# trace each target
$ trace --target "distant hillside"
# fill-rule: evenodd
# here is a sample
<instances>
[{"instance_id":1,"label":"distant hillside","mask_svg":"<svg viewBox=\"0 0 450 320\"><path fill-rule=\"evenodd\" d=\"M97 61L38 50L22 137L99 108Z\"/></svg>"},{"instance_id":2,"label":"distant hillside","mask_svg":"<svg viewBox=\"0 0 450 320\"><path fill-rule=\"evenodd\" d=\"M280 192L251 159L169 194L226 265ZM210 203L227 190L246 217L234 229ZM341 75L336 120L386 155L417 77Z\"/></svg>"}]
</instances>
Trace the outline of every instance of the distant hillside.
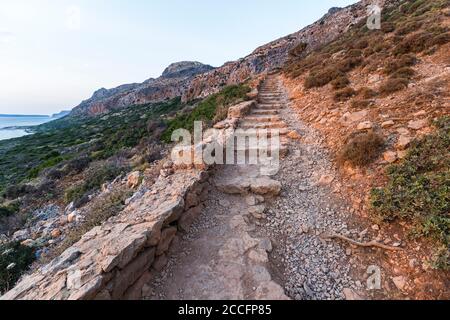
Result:
<instances>
[{"instance_id":1,"label":"distant hillside","mask_svg":"<svg viewBox=\"0 0 450 320\"><path fill-rule=\"evenodd\" d=\"M212 70L212 66L207 65L197 62L185 62L172 63L159 78L155 79L151 78L141 83L125 84L112 89L108 89L102 88L96 91L90 99L84 101L78 106L73 109L72 114L77 115L95 115L133 105L140 105L150 103L161 102L181 96L188 86L192 78L199 74Z\"/></svg>"},{"instance_id":2,"label":"distant hillside","mask_svg":"<svg viewBox=\"0 0 450 320\"><path fill-rule=\"evenodd\" d=\"M170 65L158 79L149 79L142 83L125 84L113 89L107 89L103 88L96 91L90 99L84 101L72 111L74 115L86 114L91 115L100 114L112 110L135 105L159 102L181 96L183 102L205 97L217 92L225 86L241 83L250 77L282 67L289 57L289 52L300 43L308 43L306 51L309 52L333 40L352 26L367 17L367 7L372 1L364 0L345 8L331 8L325 16L313 24L297 32L264 45L242 59L226 63L222 67L216 68L196 62L180 62ZM381 5L385 1L380 1Z\"/></svg>"}]
</instances>

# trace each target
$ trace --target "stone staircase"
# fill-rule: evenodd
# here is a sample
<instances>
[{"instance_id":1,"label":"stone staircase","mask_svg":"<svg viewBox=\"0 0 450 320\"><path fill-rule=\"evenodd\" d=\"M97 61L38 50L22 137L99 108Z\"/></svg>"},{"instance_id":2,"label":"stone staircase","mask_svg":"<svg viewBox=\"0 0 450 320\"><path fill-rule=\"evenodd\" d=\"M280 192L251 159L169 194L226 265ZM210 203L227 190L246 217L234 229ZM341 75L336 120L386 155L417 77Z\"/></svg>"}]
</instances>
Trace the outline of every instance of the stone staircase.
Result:
<instances>
[{"instance_id":1,"label":"stone staircase","mask_svg":"<svg viewBox=\"0 0 450 320\"><path fill-rule=\"evenodd\" d=\"M281 157L286 156L288 152L288 146L289 140L286 136L291 130L285 122L279 116L282 109L286 107L287 102L284 90L279 78L274 75L269 75L260 87L256 105L250 110L249 114L241 119L239 123L238 128L245 130L256 129L256 136L265 135L270 139L274 134L278 133L280 138L280 143L275 151L279 151ZM249 151L260 148L261 146L257 146L247 145L245 149ZM241 146L237 151L243 151Z\"/></svg>"}]
</instances>

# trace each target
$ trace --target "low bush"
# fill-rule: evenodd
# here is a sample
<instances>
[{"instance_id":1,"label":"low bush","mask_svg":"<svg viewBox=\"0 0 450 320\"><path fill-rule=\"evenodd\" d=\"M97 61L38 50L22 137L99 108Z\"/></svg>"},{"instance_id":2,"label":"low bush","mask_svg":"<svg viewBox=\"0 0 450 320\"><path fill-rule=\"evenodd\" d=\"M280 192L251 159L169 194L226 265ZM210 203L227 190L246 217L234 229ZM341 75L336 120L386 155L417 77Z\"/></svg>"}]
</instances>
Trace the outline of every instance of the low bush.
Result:
<instances>
[{"instance_id":1,"label":"low bush","mask_svg":"<svg viewBox=\"0 0 450 320\"><path fill-rule=\"evenodd\" d=\"M352 97L356 95L356 91L352 88L347 87L347 88L342 89L335 92L334 99L336 101L343 101L347 100Z\"/></svg>"},{"instance_id":2,"label":"low bush","mask_svg":"<svg viewBox=\"0 0 450 320\"><path fill-rule=\"evenodd\" d=\"M386 64L384 70L385 74L392 74L398 70L406 67L410 67L414 65L417 61L417 58L412 54L404 54L399 57L390 59Z\"/></svg>"},{"instance_id":3,"label":"low bush","mask_svg":"<svg viewBox=\"0 0 450 320\"><path fill-rule=\"evenodd\" d=\"M383 221L392 221L397 219L411 221L415 227L414 235L430 238L438 243L437 247L446 249L438 255L436 266L443 269L449 269L448 248L450 244L450 130L450 117L444 117L435 123L438 131L414 142L407 156L402 163L390 166L387 170L389 181L385 187L372 190L371 201L374 217ZM443 255L447 251L447 256Z\"/></svg>"},{"instance_id":4,"label":"low bush","mask_svg":"<svg viewBox=\"0 0 450 320\"><path fill-rule=\"evenodd\" d=\"M369 107L372 103L372 101L370 100L366 100L356 99L351 102L351 104L352 108L359 109L363 109Z\"/></svg>"},{"instance_id":5,"label":"low bush","mask_svg":"<svg viewBox=\"0 0 450 320\"><path fill-rule=\"evenodd\" d=\"M387 80L381 85L380 84L379 92L384 95L388 95L393 93L404 89L407 88L408 84L409 84L409 80L404 78L391 78Z\"/></svg>"},{"instance_id":6,"label":"low bush","mask_svg":"<svg viewBox=\"0 0 450 320\"><path fill-rule=\"evenodd\" d=\"M4 193L5 198L10 200L14 200L28 194L33 193L37 190L34 186L26 184L19 184L17 185L12 185L7 188L6 189Z\"/></svg>"},{"instance_id":7,"label":"low bush","mask_svg":"<svg viewBox=\"0 0 450 320\"><path fill-rule=\"evenodd\" d=\"M412 69L408 67L403 67L394 72L391 77L395 79L396 78L410 79L415 75L415 71Z\"/></svg>"},{"instance_id":8,"label":"low bush","mask_svg":"<svg viewBox=\"0 0 450 320\"><path fill-rule=\"evenodd\" d=\"M381 26L381 28L382 32L387 33L385 34L395 31L395 24L391 22L383 22Z\"/></svg>"},{"instance_id":9,"label":"low bush","mask_svg":"<svg viewBox=\"0 0 450 320\"><path fill-rule=\"evenodd\" d=\"M417 30L420 29L423 24L423 23L417 21L413 21L407 23L403 26L397 29L395 33L396 36L404 36Z\"/></svg>"},{"instance_id":10,"label":"low bush","mask_svg":"<svg viewBox=\"0 0 450 320\"><path fill-rule=\"evenodd\" d=\"M11 289L25 272L27 271L35 259L34 250L28 247L23 246L18 242L12 242L12 243L0 245L0 295Z\"/></svg>"},{"instance_id":11,"label":"low bush","mask_svg":"<svg viewBox=\"0 0 450 320\"><path fill-rule=\"evenodd\" d=\"M373 98L377 96L377 92L372 89L371 89L367 87L363 87L358 90L357 94L364 99L369 99Z\"/></svg>"},{"instance_id":12,"label":"low bush","mask_svg":"<svg viewBox=\"0 0 450 320\"><path fill-rule=\"evenodd\" d=\"M309 89L315 87L321 87L325 85L338 78L346 76L345 75L345 74L337 68L330 67L322 70L316 71L312 71L309 76L305 79L305 88Z\"/></svg>"},{"instance_id":13,"label":"low bush","mask_svg":"<svg viewBox=\"0 0 450 320\"><path fill-rule=\"evenodd\" d=\"M334 89L342 89L346 87L350 84L350 81L347 76L343 75L344 76L340 76L332 81L331 83Z\"/></svg>"},{"instance_id":14,"label":"low bush","mask_svg":"<svg viewBox=\"0 0 450 320\"><path fill-rule=\"evenodd\" d=\"M111 162L99 161L100 162L92 163L91 165L84 173L83 181L81 184L73 186L67 189L65 193L65 201L67 204L71 202L77 202L78 206L84 205L86 202L86 194L94 191L101 187L101 185L109 181L113 180L122 173L126 171L126 169L115 164Z\"/></svg>"},{"instance_id":15,"label":"low bush","mask_svg":"<svg viewBox=\"0 0 450 320\"><path fill-rule=\"evenodd\" d=\"M351 135L347 140L347 142L339 153L338 156L338 161L341 165L347 162L354 166L365 166L371 163L379 157L383 149L385 142L382 136L374 132L362 133L358 132Z\"/></svg>"},{"instance_id":16,"label":"low bush","mask_svg":"<svg viewBox=\"0 0 450 320\"><path fill-rule=\"evenodd\" d=\"M341 72L348 72L352 70L358 66L362 64L363 60L361 57L352 57L345 59L339 63L339 67L338 67Z\"/></svg>"},{"instance_id":17,"label":"low bush","mask_svg":"<svg viewBox=\"0 0 450 320\"><path fill-rule=\"evenodd\" d=\"M13 215L17 213L19 210L20 206L18 202L12 202L12 203L0 205L0 219L4 217L8 217Z\"/></svg>"},{"instance_id":18,"label":"low bush","mask_svg":"<svg viewBox=\"0 0 450 320\"><path fill-rule=\"evenodd\" d=\"M194 122L198 121L202 121L205 128L212 126L215 123L224 120L227 116L228 108L232 105L247 99L246 95L251 89L245 85L233 85L225 87L222 91L207 98L196 105L193 110L179 115L175 118L167 122L167 128L161 136L161 140L166 143L170 143L172 134L176 129L184 129L192 131L194 127Z\"/></svg>"}]
</instances>

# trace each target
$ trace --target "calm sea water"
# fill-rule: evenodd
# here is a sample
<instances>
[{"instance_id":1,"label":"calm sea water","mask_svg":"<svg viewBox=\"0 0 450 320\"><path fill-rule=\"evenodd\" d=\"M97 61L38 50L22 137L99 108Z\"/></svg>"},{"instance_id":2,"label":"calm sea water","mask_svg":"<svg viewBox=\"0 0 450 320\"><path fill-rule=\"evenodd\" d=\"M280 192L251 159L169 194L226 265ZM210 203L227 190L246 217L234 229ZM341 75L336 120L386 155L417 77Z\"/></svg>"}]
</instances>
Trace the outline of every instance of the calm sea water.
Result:
<instances>
[{"instance_id":1,"label":"calm sea water","mask_svg":"<svg viewBox=\"0 0 450 320\"><path fill-rule=\"evenodd\" d=\"M23 116L19 117L6 117L0 115L0 140L15 138L27 135L28 134L25 130L21 129L3 129L8 127L29 126L34 126L42 124L49 121L54 120L50 117Z\"/></svg>"}]
</instances>

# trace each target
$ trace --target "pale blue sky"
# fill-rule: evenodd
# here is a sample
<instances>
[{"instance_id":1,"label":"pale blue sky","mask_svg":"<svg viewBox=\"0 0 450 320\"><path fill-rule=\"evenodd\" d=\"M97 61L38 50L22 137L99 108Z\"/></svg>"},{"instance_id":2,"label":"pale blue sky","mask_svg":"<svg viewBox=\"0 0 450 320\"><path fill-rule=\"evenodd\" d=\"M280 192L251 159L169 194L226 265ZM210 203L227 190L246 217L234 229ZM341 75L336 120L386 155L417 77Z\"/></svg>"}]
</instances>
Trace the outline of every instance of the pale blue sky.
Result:
<instances>
[{"instance_id":1,"label":"pale blue sky","mask_svg":"<svg viewBox=\"0 0 450 320\"><path fill-rule=\"evenodd\" d=\"M312 1L290 0L226 0L221 1L205 0L70 0L0 0L0 113L48 114L73 107L101 87L110 88L124 83L141 82L151 77L158 77L168 64L183 60L193 60L217 66L247 55L257 47L282 36L292 33L315 21L327 12L330 7L337 6L343 7L356 2L356 0L328 0Z\"/></svg>"}]
</instances>

